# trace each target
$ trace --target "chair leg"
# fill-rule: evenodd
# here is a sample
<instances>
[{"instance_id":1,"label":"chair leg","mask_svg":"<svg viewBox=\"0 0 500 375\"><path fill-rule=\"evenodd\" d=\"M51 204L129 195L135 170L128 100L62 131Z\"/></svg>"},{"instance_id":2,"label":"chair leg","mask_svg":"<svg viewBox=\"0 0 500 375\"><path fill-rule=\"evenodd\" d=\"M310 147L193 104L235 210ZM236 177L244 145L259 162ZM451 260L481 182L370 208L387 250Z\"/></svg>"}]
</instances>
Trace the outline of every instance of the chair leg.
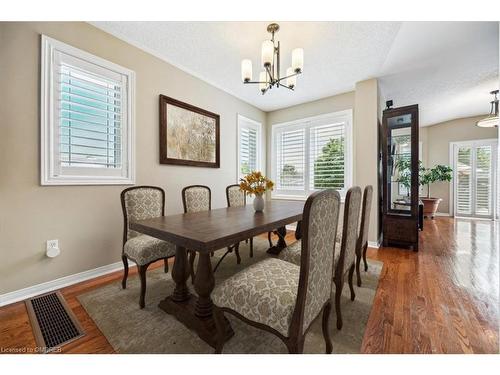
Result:
<instances>
[{"instance_id":1,"label":"chair leg","mask_svg":"<svg viewBox=\"0 0 500 375\"><path fill-rule=\"evenodd\" d=\"M196 256L196 252L192 250L189 251L189 256L190 272L191 280L192 284L194 284L195 276L194 267L194 263Z\"/></svg>"},{"instance_id":2,"label":"chair leg","mask_svg":"<svg viewBox=\"0 0 500 375\"><path fill-rule=\"evenodd\" d=\"M138 268L140 279L141 287L139 304L141 309L145 308L145 303L146 283L146 272L149 265L150 264L145 264L147 265L138 266Z\"/></svg>"},{"instance_id":3,"label":"chair leg","mask_svg":"<svg viewBox=\"0 0 500 375\"><path fill-rule=\"evenodd\" d=\"M363 248L363 257L365 272L369 271L368 270L368 266L366 258L366 255L368 244L365 244Z\"/></svg>"},{"instance_id":4,"label":"chair leg","mask_svg":"<svg viewBox=\"0 0 500 375\"><path fill-rule=\"evenodd\" d=\"M234 249L237 260L237 264L240 264L241 262L241 258L239 252L239 244L238 242L235 246L234 244Z\"/></svg>"},{"instance_id":5,"label":"chair leg","mask_svg":"<svg viewBox=\"0 0 500 375\"><path fill-rule=\"evenodd\" d=\"M335 302L337 321L336 325L338 330L341 330L343 325L342 317L341 312L341 304L340 306L341 301L341 297L343 285L343 279L338 282L338 286L336 282Z\"/></svg>"},{"instance_id":6,"label":"chair leg","mask_svg":"<svg viewBox=\"0 0 500 375\"><path fill-rule=\"evenodd\" d=\"M298 339L291 341L288 342L287 346L290 354L301 354L303 353L304 339L302 338L298 338Z\"/></svg>"},{"instance_id":7,"label":"chair leg","mask_svg":"<svg viewBox=\"0 0 500 375\"><path fill-rule=\"evenodd\" d=\"M254 254L253 250L253 237L249 239L250 245L250 256L252 259Z\"/></svg>"},{"instance_id":8,"label":"chair leg","mask_svg":"<svg viewBox=\"0 0 500 375\"><path fill-rule=\"evenodd\" d=\"M360 270L361 256L362 256L361 254L358 256L356 256L356 268L357 282L357 286L360 287L361 287L362 283L360 274Z\"/></svg>"},{"instance_id":9,"label":"chair leg","mask_svg":"<svg viewBox=\"0 0 500 375\"><path fill-rule=\"evenodd\" d=\"M322 329L326 347L326 354L331 354L333 349L332 342L330 337L329 328L329 318L331 310L331 302L330 302L324 307L323 311L322 324Z\"/></svg>"},{"instance_id":10,"label":"chair leg","mask_svg":"<svg viewBox=\"0 0 500 375\"><path fill-rule=\"evenodd\" d=\"M164 260L164 273L168 273L169 268L168 264L168 260L166 257Z\"/></svg>"},{"instance_id":11,"label":"chair leg","mask_svg":"<svg viewBox=\"0 0 500 375\"><path fill-rule=\"evenodd\" d=\"M355 294L353 286L353 275L355 270L355 266L354 261L349 270L348 280L350 291L351 296L351 301L354 301L355 297Z\"/></svg>"},{"instance_id":12,"label":"chair leg","mask_svg":"<svg viewBox=\"0 0 500 375\"><path fill-rule=\"evenodd\" d=\"M126 283L127 281L129 268L128 267L128 260L126 256L124 255L122 255L122 259L124 267L124 273L122 281L122 288L125 289L126 289Z\"/></svg>"},{"instance_id":13,"label":"chair leg","mask_svg":"<svg viewBox=\"0 0 500 375\"><path fill-rule=\"evenodd\" d=\"M225 331L224 333L225 327L224 316L223 311L216 306L214 306L213 309L213 315L216 328L216 336L217 334L216 343L215 354L221 354L225 343L225 338L224 340Z\"/></svg>"},{"instance_id":14,"label":"chair leg","mask_svg":"<svg viewBox=\"0 0 500 375\"><path fill-rule=\"evenodd\" d=\"M271 238L272 232L268 232L268 237L269 247L273 247L273 244Z\"/></svg>"}]
</instances>

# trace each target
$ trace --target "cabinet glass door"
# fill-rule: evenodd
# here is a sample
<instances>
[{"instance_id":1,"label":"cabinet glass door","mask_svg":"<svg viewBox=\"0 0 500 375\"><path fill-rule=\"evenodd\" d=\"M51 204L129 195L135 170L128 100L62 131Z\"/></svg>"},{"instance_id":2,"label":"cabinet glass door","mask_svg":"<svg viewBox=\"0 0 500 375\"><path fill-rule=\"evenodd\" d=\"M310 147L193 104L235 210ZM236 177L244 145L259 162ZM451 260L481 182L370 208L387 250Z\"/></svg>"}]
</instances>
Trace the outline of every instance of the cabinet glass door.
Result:
<instances>
[{"instance_id":1,"label":"cabinet glass door","mask_svg":"<svg viewBox=\"0 0 500 375\"><path fill-rule=\"evenodd\" d=\"M387 175L388 193L387 206L388 212L404 215L411 215L411 183L412 171L411 169L412 155L411 133L412 113L387 118L387 123L388 131L387 138L387 156Z\"/></svg>"}]
</instances>

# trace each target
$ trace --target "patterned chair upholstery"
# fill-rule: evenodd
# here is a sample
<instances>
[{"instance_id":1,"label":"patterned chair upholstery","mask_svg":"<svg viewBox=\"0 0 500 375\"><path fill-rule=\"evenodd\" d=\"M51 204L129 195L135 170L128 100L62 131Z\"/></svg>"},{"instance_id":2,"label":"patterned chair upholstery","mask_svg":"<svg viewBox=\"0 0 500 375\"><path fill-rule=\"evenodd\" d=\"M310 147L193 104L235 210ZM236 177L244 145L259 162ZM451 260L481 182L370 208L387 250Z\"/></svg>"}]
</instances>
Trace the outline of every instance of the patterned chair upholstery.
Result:
<instances>
[{"instance_id":1,"label":"patterned chair upholstery","mask_svg":"<svg viewBox=\"0 0 500 375\"><path fill-rule=\"evenodd\" d=\"M211 209L211 191L209 187L201 185L193 185L185 187L182 191L182 197L184 209L184 213L191 213L198 212L207 211Z\"/></svg>"},{"instance_id":2,"label":"patterned chair upholstery","mask_svg":"<svg viewBox=\"0 0 500 375\"><path fill-rule=\"evenodd\" d=\"M216 306L214 310L217 327L222 327L223 312L228 312L259 328L264 329L277 335L287 346L290 353L302 353L305 334L313 321L323 312L323 330L326 346L326 352L330 353L332 349L328 331L328 320L331 304L332 282L336 232L340 202L339 193L330 189L310 195L305 205L302 224L303 228L302 249L300 266L274 258L265 259L243 270L222 282L212 293L212 298ZM220 339L216 350L221 352L224 340Z\"/></svg>"},{"instance_id":3,"label":"patterned chair upholstery","mask_svg":"<svg viewBox=\"0 0 500 375\"><path fill-rule=\"evenodd\" d=\"M238 183L233 185L230 185L226 187L226 194L228 207L232 207L245 206L246 204L246 195L244 191L240 190Z\"/></svg>"},{"instance_id":4,"label":"patterned chair upholstery","mask_svg":"<svg viewBox=\"0 0 500 375\"><path fill-rule=\"evenodd\" d=\"M168 269L167 259L175 255L175 245L169 242L160 240L155 238L129 229L130 222L163 216L164 212L165 193L162 188L150 186L139 186L126 189L121 193L121 200L124 217L124 228L122 258L124 265L124 276L122 282L122 286L125 290L128 273L128 258L136 263L138 267L141 280L141 293L139 305L143 308L145 295L146 281L145 274L148 266L152 263L160 259L164 259L165 265L165 273Z\"/></svg>"},{"instance_id":5,"label":"patterned chair upholstery","mask_svg":"<svg viewBox=\"0 0 500 375\"><path fill-rule=\"evenodd\" d=\"M207 211L211 210L211 191L208 186L200 185L191 185L183 188L181 193L184 210L184 213L193 213ZM195 272L194 271L194 264L196 256L196 251L188 249L190 269L191 281L194 285Z\"/></svg>"}]
</instances>

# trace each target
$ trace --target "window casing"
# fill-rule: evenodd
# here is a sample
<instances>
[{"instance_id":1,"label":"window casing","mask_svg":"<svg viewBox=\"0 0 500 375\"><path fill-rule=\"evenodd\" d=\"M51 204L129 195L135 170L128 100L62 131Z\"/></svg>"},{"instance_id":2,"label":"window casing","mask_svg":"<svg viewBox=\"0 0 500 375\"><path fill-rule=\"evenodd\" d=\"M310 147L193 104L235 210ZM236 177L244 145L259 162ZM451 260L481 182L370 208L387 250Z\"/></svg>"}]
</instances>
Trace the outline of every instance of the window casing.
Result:
<instances>
[{"instance_id":1,"label":"window casing","mask_svg":"<svg viewBox=\"0 0 500 375\"><path fill-rule=\"evenodd\" d=\"M48 37L42 36L41 60L42 64L41 89L41 185L88 185L111 184L133 184L135 177L134 148L134 115L133 111L135 79L134 72L120 66Z\"/></svg>"},{"instance_id":2,"label":"window casing","mask_svg":"<svg viewBox=\"0 0 500 375\"><path fill-rule=\"evenodd\" d=\"M238 180L247 174L253 171L262 171L262 148L261 144L262 134L262 125L255 121L240 115L238 115L237 150L238 165L237 174Z\"/></svg>"},{"instance_id":3,"label":"window casing","mask_svg":"<svg viewBox=\"0 0 500 375\"><path fill-rule=\"evenodd\" d=\"M272 194L273 199L305 199L315 191L331 188L338 190L343 198L352 183L352 109L275 125L272 128L272 150L271 173L272 178L275 183L275 188Z\"/></svg>"}]
</instances>

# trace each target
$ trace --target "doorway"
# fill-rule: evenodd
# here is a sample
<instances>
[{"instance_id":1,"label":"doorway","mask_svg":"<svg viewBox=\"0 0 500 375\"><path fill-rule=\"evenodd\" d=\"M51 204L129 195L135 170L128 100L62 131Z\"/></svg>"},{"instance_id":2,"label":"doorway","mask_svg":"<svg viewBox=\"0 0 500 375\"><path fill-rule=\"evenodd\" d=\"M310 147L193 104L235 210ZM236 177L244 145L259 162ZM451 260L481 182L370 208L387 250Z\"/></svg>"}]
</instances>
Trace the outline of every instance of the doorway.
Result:
<instances>
[{"instance_id":1,"label":"doorway","mask_svg":"<svg viewBox=\"0 0 500 375\"><path fill-rule=\"evenodd\" d=\"M453 182L451 185L451 192L453 205L452 212L456 217L473 217L489 219L494 219L496 210L496 200L497 146L498 143L496 139L481 140L450 143L450 158L453 170Z\"/></svg>"}]
</instances>

